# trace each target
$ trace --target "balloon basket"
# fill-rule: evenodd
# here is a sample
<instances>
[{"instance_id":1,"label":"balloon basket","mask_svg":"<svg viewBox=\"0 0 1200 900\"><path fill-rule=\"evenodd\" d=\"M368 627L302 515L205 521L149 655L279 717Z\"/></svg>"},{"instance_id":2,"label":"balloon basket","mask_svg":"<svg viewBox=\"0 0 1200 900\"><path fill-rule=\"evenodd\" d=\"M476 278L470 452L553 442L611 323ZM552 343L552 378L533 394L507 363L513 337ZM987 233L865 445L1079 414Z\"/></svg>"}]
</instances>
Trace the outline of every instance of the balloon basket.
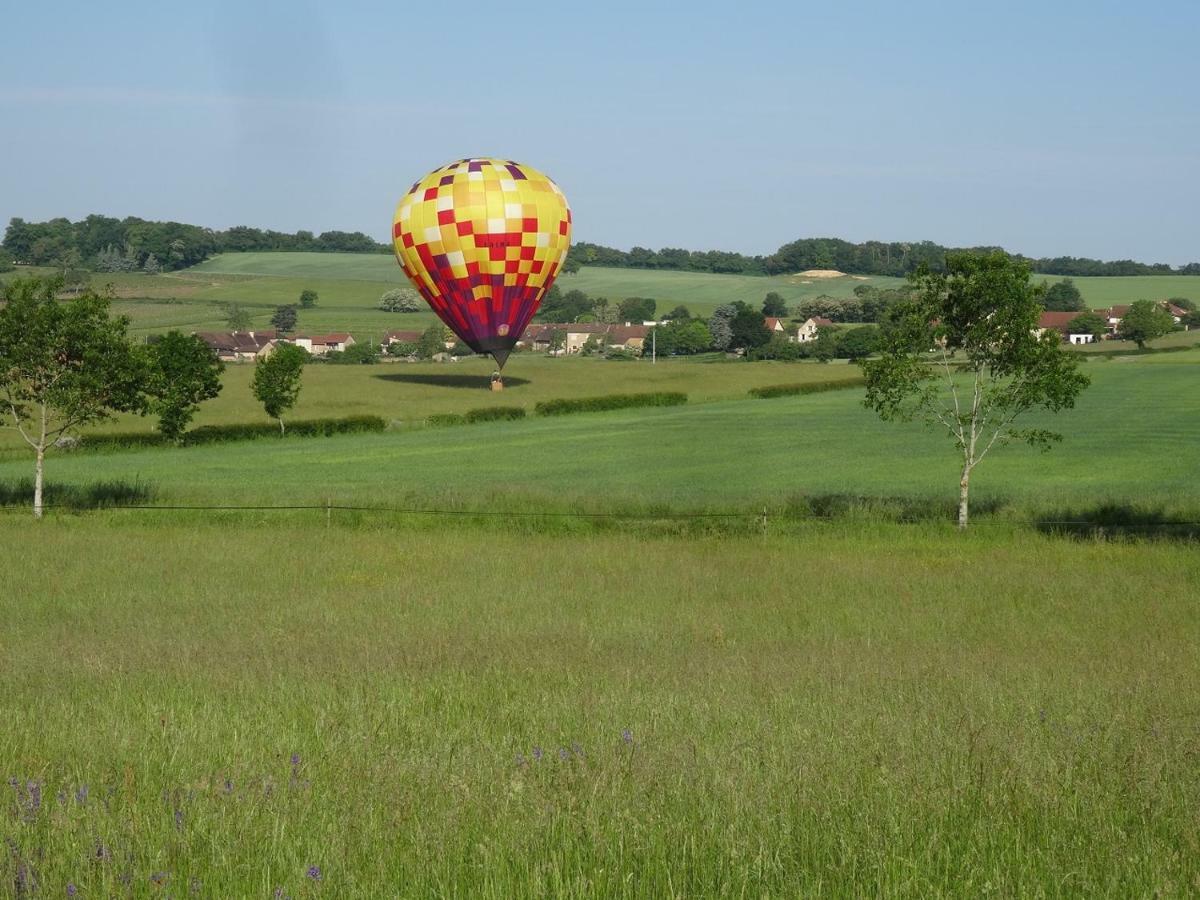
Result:
<instances>
[{"instance_id":1,"label":"balloon basket","mask_svg":"<svg viewBox=\"0 0 1200 900\"><path fill-rule=\"evenodd\" d=\"M502 377L498 371L491 376L490 385L490 390L494 392L502 391L504 388Z\"/></svg>"}]
</instances>

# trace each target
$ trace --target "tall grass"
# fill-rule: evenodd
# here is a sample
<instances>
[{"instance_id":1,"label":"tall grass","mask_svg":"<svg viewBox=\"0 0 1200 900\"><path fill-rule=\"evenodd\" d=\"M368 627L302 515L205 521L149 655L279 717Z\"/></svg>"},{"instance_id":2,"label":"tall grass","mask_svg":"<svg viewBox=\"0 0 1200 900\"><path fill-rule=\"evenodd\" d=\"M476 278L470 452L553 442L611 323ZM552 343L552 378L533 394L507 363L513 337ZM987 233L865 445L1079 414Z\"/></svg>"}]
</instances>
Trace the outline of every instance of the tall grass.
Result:
<instances>
[{"instance_id":1,"label":"tall grass","mask_svg":"<svg viewBox=\"0 0 1200 900\"><path fill-rule=\"evenodd\" d=\"M37 528L0 518L9 590L0 593L0 767L15 783L0 806L0 884L37 883L38 896L84 895L314 896L693 896L1186 895L1200 876L1194 845L1200 774L1194 763L1197 682L1200 560L1169 546L1096 545L1044 538L871 525L814 526L798 538L515 537L312 525L139 525L115 512L47 522Z\"/></svg>"}]
</instances>

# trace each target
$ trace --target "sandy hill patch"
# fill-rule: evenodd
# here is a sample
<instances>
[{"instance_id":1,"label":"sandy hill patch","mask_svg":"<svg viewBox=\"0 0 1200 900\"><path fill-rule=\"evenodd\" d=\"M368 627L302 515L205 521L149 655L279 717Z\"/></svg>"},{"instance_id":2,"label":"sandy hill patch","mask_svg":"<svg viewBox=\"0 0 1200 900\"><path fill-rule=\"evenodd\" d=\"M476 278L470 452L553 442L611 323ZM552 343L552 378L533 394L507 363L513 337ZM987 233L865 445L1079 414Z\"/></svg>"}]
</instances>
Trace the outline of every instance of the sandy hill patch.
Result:
<instances>
[{"instance_id":1,"label":"sandy hill patch","mask_svg":"<svg viewBox=\"0 0 1200 900\"><path fill-rule=\"evenodd\" d=\"M794 277L798 277L812 279L831 279L845 277L845 273L837 270L827 269L811 269L796 274Z\"/></svg>"}]
</instances>

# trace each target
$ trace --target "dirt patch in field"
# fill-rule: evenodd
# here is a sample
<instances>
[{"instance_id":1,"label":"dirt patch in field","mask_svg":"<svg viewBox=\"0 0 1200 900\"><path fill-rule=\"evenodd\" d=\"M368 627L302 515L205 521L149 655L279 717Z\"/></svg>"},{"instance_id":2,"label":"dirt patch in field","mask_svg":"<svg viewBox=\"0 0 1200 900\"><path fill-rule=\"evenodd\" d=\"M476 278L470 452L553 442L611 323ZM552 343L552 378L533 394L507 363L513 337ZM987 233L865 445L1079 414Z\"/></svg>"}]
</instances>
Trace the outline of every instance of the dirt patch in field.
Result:
<instances>
[{"instance_id":1,"label":"dirt patch in field","mask_svg":"<svg viewBox=\"0 0 1200 900\"><path fill-rule=\"evenodd\" d=\"M796 277L815 279L830 279L846 277L845 273L837 270L827 269L811 269L796 274Z\"/></svg>"}]
</instances>

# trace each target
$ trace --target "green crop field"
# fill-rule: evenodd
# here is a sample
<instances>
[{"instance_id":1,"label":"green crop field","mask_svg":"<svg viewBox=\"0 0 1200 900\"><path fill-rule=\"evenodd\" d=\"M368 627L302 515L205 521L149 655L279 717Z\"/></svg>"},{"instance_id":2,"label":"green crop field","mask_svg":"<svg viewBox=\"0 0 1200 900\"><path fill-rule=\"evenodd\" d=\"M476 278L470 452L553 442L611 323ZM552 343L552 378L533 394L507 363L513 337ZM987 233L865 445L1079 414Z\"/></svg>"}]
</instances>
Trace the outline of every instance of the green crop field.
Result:
<instances>
[{"instance_id":1,"label":"green crop field","mask_svg":"<svg viewBox=\"0 0 1200 900\"><path fill-rule=\"evenodd\" d=\"M952 534L919 526L818 527L791 537L658 538L508 534L500 530L349 528L287 520L266 525L183 520L146 522L104 514L31 523L0 517L7 589L0 593L0 760L11 787L0 810L2 884L37 884L37 896L110 896L297 897L1188 896L1199 885L1197 738L1200 555L1177 546L1080 543L1028 534Z\"/></svg>"},{"instance_id":2,"label":"green crop field","mask_svg":"<svg viewBox=\"0 0 1200 900\"><path fill-rule=\"evenodd\" d=\"M616 508L643 503L682 509L779 505L801 495L843 492L873 496L950 497L956 484L956 455L946 439L921 427L884 424L860 405L860 389L773 400L713 399L670 409L626 411L439 429L401 426L386 434L112 453L55 455L48 464L49 480L78 485L94 479L137 479L157 490L162 502L324 502L386 504L447 500L457 505ZM1198 374L1194 355L1177 362L1142 363L1146 356L1093 361L1085 368L1094 381L1075 409L1045 423L1065 431L1066 442L1046 455L1020 446L1000 450L976 472L975 497L1051 511L1130 499L1176 507L1197 501L1193 454L1200 437L1200 421L1189 386ZM533 407L530 398L555 391L541 384L556 360L543 360L538 381L507 391L500 402L478 387L381 382L377 390L409 395L413 407L442 412L499 402ZM691 372L755 371L755 366L683 364L653 382L658 389L686 387ZM797 380L802 373L851 372L846 366L776 365L762 383ZM0 482L28 475L29 455L11 446L0 463ZM568 360L581 386L591 373L622 364ZM339 380L343 412L369 411L371 407L357 402L349 380ZM360 367L346 374L364 384L375 370L403 375L403 367ZM230 396L242 405L232 419L253 414L247 398ZM713 397L731 396L728 386L712 385ZM326 401L335 405L338 389Z\"/></svg>"}]
</instances>

